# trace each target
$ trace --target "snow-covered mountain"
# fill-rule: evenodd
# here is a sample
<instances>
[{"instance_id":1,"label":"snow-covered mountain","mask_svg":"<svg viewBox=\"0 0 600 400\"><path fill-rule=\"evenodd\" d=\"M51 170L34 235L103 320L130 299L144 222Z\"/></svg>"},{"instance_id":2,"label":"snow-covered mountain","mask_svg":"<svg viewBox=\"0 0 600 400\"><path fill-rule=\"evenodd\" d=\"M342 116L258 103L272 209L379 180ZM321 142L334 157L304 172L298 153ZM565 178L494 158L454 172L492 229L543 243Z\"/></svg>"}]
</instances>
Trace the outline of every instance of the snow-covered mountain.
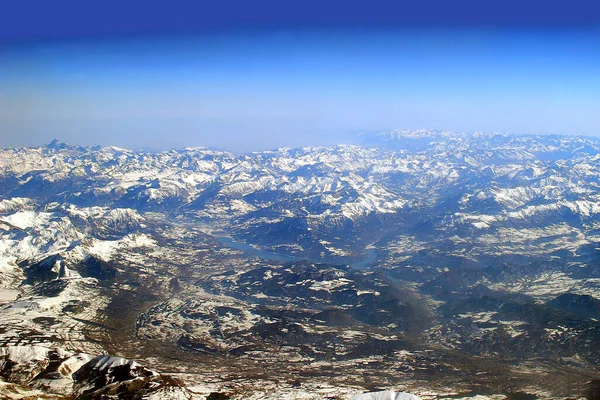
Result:
<instances>
[{"instance_id":1,"label":"snow-covered mountain","mask_svg":"<svg viewBox=\"0 0 600 400\"><path fill-rule=\"evenodd\" d=\"M352 395L351 387L369 388L341 375L361 363L379 388L403 382L416 394L471 393L487 385L509 390L501 380L508 379L524 391L544 388L552 399L585 392L580 385L597 377L600 285L600 139L571 136L535 136L424 130L387 132L359 137L360 145L289 148L240 155L197 147L154 153L107 147L78 147L56 141L38 148L0 148L0 316L7 327L0 327L0 346L34 346L88 354L108 353L143 361L174 372L190 387L204 383L197 396L220 392L236 397L245 390L288 390L278 385L266 385L252 360L262 360L283 382L296 374L313 393L320 393L311 377L320 370L340 396ZM235 360L251 370L240 387L227 383L235 362L215 365L216 360ZM558 368L575 386L566 388L538 377ZM499 375L495 368L514 361L528 363L532 378L513 368ZM387 367L400 358L407 367L385 379L374 372ZM477 366L483 373L475 384L464 371ZM214 369L198 371L191 366L199 360ZM463 371L452 373L452 356ZM421 385L426 376L430 387Z\"/></svg>"}]
</instances>

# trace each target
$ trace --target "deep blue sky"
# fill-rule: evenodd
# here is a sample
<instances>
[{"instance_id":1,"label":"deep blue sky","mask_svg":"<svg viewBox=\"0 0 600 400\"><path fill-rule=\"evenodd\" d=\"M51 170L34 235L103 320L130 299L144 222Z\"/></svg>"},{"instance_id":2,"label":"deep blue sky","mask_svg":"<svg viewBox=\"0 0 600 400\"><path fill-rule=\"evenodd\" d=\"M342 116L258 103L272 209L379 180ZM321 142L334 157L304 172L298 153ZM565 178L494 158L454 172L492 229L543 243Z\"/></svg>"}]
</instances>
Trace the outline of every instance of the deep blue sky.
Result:
<instances>
[{"instance_id":1,"label":"deep blue sky","mask_svg":"<svg viewBox=\"0 0 600 400\"><path fill-rule=\"evenodd\" d=\"M465 131L496 131L600 135L600 6L575 2L520 5L509 2L475 2L383 3L295 3L223 3L218 9L183 3L131 3L85 9L82 2L24 2L16 9L0 14L0 145L39 145L55 137L71 143L115 145L132 148L163 148L206 145L241 151L308 144L329 144L346 141L357 132L401 128L440 128Z\"/></svg>"}]
</instances>

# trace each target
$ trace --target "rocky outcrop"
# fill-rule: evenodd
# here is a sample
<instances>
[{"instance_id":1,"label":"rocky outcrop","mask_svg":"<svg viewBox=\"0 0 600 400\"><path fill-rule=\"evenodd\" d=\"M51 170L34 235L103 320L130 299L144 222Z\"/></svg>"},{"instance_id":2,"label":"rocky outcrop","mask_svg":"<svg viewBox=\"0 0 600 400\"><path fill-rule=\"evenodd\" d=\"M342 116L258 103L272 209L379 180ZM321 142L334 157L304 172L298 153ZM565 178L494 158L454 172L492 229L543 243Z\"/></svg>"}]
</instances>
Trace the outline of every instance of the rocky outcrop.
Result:
<instances>
[{"instance_id":1,"label":"rocky outcrop","mask_svg":"<svg viewBox=\"0 0 600 400\"><path fill-rule=\"evenodd\" d=\"M60 349L52 349L41 346L10 346L0 348L0 398L12 399L43 398L60 398L97 399L101 398L128 399L140 399L150 395L154 398L177 399L191 399L191 395L177 380L146 368L132 360L104 355L93 357L87 354L77 353L70 353Z\"/></svg>"}]
</instances>

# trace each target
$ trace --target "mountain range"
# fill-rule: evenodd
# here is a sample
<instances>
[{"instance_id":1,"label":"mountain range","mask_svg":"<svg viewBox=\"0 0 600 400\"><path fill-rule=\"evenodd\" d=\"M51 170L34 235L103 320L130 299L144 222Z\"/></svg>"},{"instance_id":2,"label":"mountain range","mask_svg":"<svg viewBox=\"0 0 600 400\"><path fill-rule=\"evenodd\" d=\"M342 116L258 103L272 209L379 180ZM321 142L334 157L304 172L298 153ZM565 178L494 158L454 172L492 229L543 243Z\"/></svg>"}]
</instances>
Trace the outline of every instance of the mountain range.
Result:
<instances>
[{"instance_id":1,"label":"mountain range","mask_svg":"<svg viewBox=\"0 0 600 400\"><path fill-rule=\"evenodd\" d=\"M362 134L352 146L286 148L243 154L203 148L189 148L159 152L132 151L115 147L83 147L54 141L42 147L0 148L0 378L0 394L15 398L77 396L81 398L148 396L155 398L347 398L362 392L389 389L414 393L425 399L523 399L598 398L600 322L600 139L587 137L474 133L421 130Z\"/></svg>"}]
</instances>

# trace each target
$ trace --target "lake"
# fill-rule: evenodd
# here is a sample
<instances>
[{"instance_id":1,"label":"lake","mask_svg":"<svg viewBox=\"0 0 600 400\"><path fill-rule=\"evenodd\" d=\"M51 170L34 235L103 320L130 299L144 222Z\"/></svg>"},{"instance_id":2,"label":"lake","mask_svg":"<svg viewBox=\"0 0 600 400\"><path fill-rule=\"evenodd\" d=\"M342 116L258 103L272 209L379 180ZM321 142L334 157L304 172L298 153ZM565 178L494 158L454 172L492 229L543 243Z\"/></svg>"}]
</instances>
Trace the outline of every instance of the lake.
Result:
<instances>
[{"instance_id":1,"label":"lake","mask_svg":"<svg viewBox=\"0 0 600 400\"><path fill-rule=\"evenodd\" d=\"M282 262L299 261L307 258L300 258L262 250L253 247L243 242L237 241L230 237L218 237L219 242L228 247L251 253L265 260L272 260ZM339 264L346 264L355 269L360 270L367 269L368 265L376 260L377 256L377 252L375 248L365 249L366 257L359 261L351 263L337 263ZM316 263L336 263L325 259L315 260L310 259L309 261Z\"/></svg>"}]
</instances>

